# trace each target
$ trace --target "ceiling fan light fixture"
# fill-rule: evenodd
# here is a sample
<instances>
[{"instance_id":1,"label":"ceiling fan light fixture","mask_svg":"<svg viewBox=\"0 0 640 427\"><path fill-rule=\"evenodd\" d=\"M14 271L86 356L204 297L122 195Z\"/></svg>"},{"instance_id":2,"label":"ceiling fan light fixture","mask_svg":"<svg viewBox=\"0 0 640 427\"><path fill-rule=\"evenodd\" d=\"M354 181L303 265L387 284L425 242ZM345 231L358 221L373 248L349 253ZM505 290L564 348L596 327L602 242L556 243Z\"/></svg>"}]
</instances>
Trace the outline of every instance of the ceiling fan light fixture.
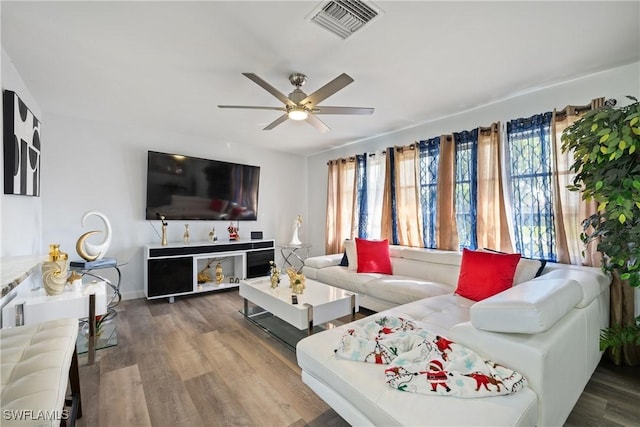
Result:
<instances>
[{"instance_id":1,"label":"ceiling fan light fixture","mask_svg":"<svg viewBox=\"0 0 640 427\"><path fill-rule=\"evenodd\" d=\"M308 115L307 111L302 108L291 108L288 112L288 116L290 119L299 121L307 119Z\"/></svg>"}]
</instances>

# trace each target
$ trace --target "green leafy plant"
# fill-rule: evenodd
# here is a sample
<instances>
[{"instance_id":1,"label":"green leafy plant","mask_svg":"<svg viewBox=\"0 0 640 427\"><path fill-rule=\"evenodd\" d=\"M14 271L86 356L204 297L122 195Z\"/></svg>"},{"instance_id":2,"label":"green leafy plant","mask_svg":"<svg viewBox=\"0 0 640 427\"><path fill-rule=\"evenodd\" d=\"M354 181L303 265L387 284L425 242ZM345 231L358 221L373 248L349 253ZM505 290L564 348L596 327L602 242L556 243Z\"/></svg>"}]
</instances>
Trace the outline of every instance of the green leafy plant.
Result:
<instances>
[{"instance_id":1,"label":"green leafy plant","mask_svg":"<svg viewBox=\"0 0 640 427\"><path fill-rule=\"evenodd\" d=\"M614 352L625 344L631 344L640 345L640 316L635 318L636 324L626 326L618 325L614 325L609 328L602 330L600 336L600 349L604 350L610 347Z\"/></svg>"},{"instance_id":2,"label":"green leafy plant","mask_svg":"<svg viewBox=\"0 0 640 427\"><path fill-rule=\"evenodd\" d=\"M640 104L635 97L627 97L634 102L619 108L609 105L591 111L563 131L562 150L572 152L574 161L570 169L576 173L573 184L568 186L569 190L582 192L582 199L597 201L597 212L584 220L581 239L586 244L597 240L597 248L603 255L603 270L617 275L633 287L640 287ZM614 325L602 332L601 346L614 349L625 343L640 343L640 325L630 326Z\"/></svg>"},{"instance_id":3,"label":"green leafy plant","mask_svg":"<svg viewBox=\"0 0 640 427\"><path fill-rule=\"evenodd\" d=\"M630 97L633 103L621 108L606 106L600 109L592 110L565 130L562 137L562 151L573 150L574 162L570 169L576 173L573 184L567 188L572 191L581 191L583 199L594 199L598 204L597 212L586 219L583 224L584 230L581 236L584 244L598 239L598 250L604 254L604 269L611 272L616 271L622 280L627 280L632 287L640 286L640 104L636 98Z\"/></svg>"}]
</instances>

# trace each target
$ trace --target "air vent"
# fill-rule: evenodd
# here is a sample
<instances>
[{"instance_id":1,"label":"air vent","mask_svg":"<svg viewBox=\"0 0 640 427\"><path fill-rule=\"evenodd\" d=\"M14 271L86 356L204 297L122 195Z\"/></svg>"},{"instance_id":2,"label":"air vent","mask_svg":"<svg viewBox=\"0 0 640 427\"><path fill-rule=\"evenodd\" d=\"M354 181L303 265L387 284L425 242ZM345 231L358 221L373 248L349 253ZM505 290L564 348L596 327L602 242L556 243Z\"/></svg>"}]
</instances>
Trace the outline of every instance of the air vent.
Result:
<instances>
[{"instance_id":1,"label":"air vent","mask_svg":"<svg viewBox=\"0 0 640 427\"><path fill-rule=\"evenodd\" d=\"M357 0L333 0L328 2L320 4L307 18L308 19L344 39L345 39L360 29L380 15L381 11L368 2Z\"/></svg>"}]
</instances>

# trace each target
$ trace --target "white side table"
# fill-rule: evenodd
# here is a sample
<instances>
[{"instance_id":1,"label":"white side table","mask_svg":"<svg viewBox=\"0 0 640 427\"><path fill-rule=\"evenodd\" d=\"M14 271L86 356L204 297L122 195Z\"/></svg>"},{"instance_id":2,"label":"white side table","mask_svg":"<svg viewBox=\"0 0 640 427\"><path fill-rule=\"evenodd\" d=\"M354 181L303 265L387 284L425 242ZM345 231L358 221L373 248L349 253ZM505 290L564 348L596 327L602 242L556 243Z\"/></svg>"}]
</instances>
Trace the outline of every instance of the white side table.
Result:
<instances>
[{"instance_id":1,"label":"white side table","mask_svg":"<svg viewBox=\"0 0 640 427\"><path fill-rule=\"evenodd\" d=\"M65 286L65 291L58 295L47 295L44 288L33 290L24 290L20 293L2 309L3 321L3 327L29 325L62 318L89 318L92 311L97 315L103 315L107 314L106 285L104 281L94 281L82 285L81 289L75 290ZM95 352L95 335L93 345L89 345L89 364L93 363ZM95 295L95 307L90 306L91 294Z\"/></svg>"},{"instance_id":2,"label":"white side table","mask_svg":"<svg viewBox=\"0 0 640 427\"><path fill-rule=\"evenodd\" d=\"M295 268L299 272L301 271L305 261L309 254L309 249L312 245L303 243L299 245L277 245L280 250L281 254L283 258L283 265L282 267L284 271L288 266ZM298 264L300 265L293 265Z\"/></svg>"}]
</instances>

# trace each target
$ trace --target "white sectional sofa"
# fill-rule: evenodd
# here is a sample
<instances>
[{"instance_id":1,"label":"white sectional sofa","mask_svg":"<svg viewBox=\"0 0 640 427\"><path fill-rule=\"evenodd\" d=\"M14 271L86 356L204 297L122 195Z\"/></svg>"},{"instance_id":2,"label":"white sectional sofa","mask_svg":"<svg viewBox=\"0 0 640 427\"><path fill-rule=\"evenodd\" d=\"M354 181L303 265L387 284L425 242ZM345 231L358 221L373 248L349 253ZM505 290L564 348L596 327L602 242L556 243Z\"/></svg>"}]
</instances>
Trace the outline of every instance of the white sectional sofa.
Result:
<instances>
[{"instance_id":1,"label":"white sectional sofa","mask_svg":"<svg viewBox=\"0 0 640 427\"><path fill-rule=\"evenodd\" d=\"M462 256L457 252L390 246L392 274L359 273L352 267L339 266L343 254L307 258L303 272L307 277L359 293L361 306L380 312L373 316L393 316L413 320L422 327L465 346L486 358L522 373L528 381L528 387L510 395L469 399L401 392L385 384L384 366L339 359L334 352L347 328L353 328L353 323L315 334L300 341L297 347L297 358L302 371L302 379L308 385L346 420L353 425L416 426L562 426L600 360L599 331L608 325L610 279L600 269L549 263L535 278L540 263L522 259L516 269L513 287L477 303L455 294ZM366 318L354 322L364 324Z\"/></svg>"}]
</instances>

